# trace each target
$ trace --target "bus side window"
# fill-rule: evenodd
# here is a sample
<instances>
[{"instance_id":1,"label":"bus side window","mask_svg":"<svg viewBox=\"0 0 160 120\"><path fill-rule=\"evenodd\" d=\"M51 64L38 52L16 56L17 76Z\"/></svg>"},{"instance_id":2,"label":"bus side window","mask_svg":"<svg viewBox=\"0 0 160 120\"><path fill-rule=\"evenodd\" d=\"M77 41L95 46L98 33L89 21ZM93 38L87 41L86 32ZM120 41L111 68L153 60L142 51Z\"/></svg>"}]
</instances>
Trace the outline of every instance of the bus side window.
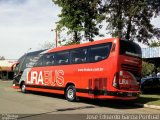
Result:
<instances>
[{"instance_id":1,"label":"bus side window","mask_svg":"<svg viewBox=\"0 0 160 120\"><path fill-rule=\"evenodd\" d=\"M66 51L62 52L56 53L56 65L62 65L69 64L69 51Z\"/></svg>"},{"instance_id":2,"label":"bus side window","mask_svg":"<svg viewBox=\"0 0 160 120\"><path fill-rule=\"evenodd\" d=\"M39 67L43 66L43 60L44 56L40 56L40 57L34 65L34 67Z\"/></svg>"},{"instance_id":3,"label":"bus side window","mask_svg":"<svg viewBox=\"0 0 160 120\"><path fill-rule=\"evenodd\" d=\"M46 54L44 57L44 65L47 66L51 66L55 64L55 55L53 54Z\"/></svg>"},{"instance_id":4,"label":"bus side window","mask_svg":"<svg viewBox=\"0 0 160 120\"><path fill-rule=\"evenodd\" d=\"M89 61L91 62L95 62L100 61L108 57L108 56L110 52L111 47L111 43L107 43L105 44L99 45L91 46L89 52Z\"/></svg>"},{"instance_id":5,"label":"bus side window","mask_svg":"<svg viewBox=\"0 0 160 120\"><path fill-rule=\"evenodd\" d=\"M87 49L85 48L78 48L80 49L75 49L71 51L71 63L74 64L85 63L87 59L86 60L87 56Z\"/></svg>"}]
</instances>

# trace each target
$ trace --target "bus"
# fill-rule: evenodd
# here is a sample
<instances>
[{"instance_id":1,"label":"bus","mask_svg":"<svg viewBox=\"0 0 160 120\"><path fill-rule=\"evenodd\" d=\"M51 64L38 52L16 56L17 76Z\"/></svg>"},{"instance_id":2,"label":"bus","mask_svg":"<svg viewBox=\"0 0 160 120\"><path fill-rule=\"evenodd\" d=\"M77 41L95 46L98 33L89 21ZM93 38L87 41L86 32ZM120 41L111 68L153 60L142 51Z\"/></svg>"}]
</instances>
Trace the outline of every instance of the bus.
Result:
<instances>
[{"instance_id":1,"label":"bus","mask_svg":"<svg viewBox=\"0 0 160 120\"><path fill-rule=\"evenodd\" d=\"M34 65L34 67L25 69L19 82L21 90L24 94L27 91L35 91L53 93L66 95L65 96L68 101L76 101L78 97L84 97L94 99L113 99L130 100L137 99L140 93L140 89L141 69L142 65L141 54L141 49L139 45L131 41L123 40L116 38L109 38L107 39L101 40L82 44L76 45L67 46L59 47L48 50L44 52L39 59Z\"/></svg>"},{"instance_id":2,"label":"bus","mask_svg":"<svg viewBox=\"0 0 160 120\"><path fill-rule=\"evenodd\" d=\"M21 77L24 70L24 69L32 67L33 65L39 58L40 57L39 54L45 50L37 50L39 51L35 51L27 53L20 57L17 62L14 70L13 86L13 88L15 88L19 89L19 81Z\"/></svg>"}]
</instances>

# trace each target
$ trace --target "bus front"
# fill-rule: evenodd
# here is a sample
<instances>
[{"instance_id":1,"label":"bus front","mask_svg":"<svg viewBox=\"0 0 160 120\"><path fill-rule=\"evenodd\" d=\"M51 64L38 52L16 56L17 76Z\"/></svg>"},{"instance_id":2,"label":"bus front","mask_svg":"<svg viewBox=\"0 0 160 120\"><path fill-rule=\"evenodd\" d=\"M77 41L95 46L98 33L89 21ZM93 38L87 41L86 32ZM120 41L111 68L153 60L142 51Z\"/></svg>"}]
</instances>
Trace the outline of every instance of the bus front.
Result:
<instances>
[{"instance_id":1,"label":"bus front","mask_svg":"<svg viewBox=\"0 0 160 120\"><path fill-rule=\"evenodd\" d=\"M121 98L122 99L135 99L139 96L140 92L140 87L141 71L142 65L141 54L141 49L139 45L131 41L123 40L118 40L116 44L117 48L116 53L116 57L117 67L115 67L114 75L112 79L113 79L112 85L112 89L115 91L114 95Z\"/></svg>"}]
</instances>

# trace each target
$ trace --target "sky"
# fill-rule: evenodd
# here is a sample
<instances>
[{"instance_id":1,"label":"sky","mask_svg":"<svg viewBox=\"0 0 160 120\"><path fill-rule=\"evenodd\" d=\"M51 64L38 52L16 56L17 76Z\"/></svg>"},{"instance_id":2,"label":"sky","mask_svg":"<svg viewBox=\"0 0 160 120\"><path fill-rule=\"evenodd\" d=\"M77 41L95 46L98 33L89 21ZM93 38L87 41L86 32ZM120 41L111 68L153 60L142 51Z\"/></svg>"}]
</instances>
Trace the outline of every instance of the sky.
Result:
<instances>
[{"instance_id":1,"label":"sky","mask_svg":"<svg viewBox=\"0 0 160 120\"><path fill-rule=\"evenodd\" d=\"M55 37L55 33L50 31L52 30L50 29L55 29L56 27L55 23L59 20L57 16L60 12L60 8L57 6L53 4L52 0L0 0L0 56L3 56L7 59L17 59L28 51L34 51L40 49L42 44L44 44L46 41L51 42L53 41Z\"/></svg>"},{"instance_id":2,"label":"sky","mask_svg":"<svg viewBox=\"0 0 160 120\"><path fill-rule=\"evenodd\" d=\"M45 42L54 42L55 38L55 32L50 30L56 28L56 23L59 19L58 18L58 14L60 14L60 8L53 3L52 0L0 0L0 56L4 56L7 59L17 59L21 57L25 53L37 50L39 50ZM154 19L153 22L156 26L160 26L160 16L158 19ZM106 33L103 29L102 32ZM98 37L94 39L100 39Z\"/></svg>"}]
</instances>

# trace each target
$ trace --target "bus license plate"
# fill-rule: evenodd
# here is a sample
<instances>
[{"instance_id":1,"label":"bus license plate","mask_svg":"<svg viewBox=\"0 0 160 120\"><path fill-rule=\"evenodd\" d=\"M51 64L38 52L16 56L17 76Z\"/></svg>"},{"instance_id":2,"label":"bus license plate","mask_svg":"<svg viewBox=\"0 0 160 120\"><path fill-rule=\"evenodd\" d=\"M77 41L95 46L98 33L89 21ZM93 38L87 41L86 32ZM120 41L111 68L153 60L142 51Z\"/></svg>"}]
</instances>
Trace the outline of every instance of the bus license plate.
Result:
<instances>
[{"instance_id":1,"label":"bus license plate","mask_svg":"<svg viewBox=\"0 0 160 120\"><path fill-rule=\"evenodd\" d=\"M132 95L132 93L128 93L128 96L131 97Z\"/></svg>"}]
</instances>

